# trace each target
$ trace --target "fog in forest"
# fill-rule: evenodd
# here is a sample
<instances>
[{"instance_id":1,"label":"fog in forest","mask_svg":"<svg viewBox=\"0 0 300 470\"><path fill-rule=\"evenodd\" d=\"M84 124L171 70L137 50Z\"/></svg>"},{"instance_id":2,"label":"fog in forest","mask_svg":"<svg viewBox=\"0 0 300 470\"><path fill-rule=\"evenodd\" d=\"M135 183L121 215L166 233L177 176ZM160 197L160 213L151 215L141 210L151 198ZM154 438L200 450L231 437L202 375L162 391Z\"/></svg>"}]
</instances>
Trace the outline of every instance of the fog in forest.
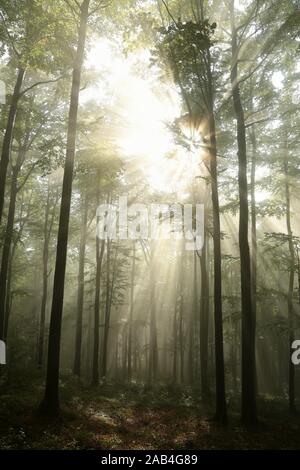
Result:
<instances>
[{"instance_id":1,"label":"fog in forest","mask_svg":"<svg viewBox=\"0 0 300 470\"><path fill-rule=\"evenodd\" d=\"M0 449L169 449L296 449L300 441L300 222L299 218L300 142L300 6L298 1L250 0L111 0L0 0L0 426Z\"/></svg>"}]
</instances>

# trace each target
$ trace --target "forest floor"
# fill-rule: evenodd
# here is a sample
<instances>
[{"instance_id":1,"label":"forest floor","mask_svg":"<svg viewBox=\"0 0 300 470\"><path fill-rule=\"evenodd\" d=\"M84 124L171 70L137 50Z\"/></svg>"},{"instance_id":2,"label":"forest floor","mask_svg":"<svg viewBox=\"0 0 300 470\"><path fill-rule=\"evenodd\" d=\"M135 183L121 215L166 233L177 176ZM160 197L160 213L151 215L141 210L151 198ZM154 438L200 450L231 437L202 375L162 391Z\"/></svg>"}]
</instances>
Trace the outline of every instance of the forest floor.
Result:
<instances>
[{"instance_id":1,"label":"forest floor","mask_svg":"<svg viewBox=\"0 0 300 470\"><path fill-rule=\"evenodd\" d=\"M246 429L240 425L237 404L230 400L229 415L229 424L225 427L217 424L210 420L211 411L204 407L197 398L198 394L196 390L184 389L173 390L165 386L150 390L138 385L124 386L113 384L92 388L85 387L69 379L63 379L60 386L63 409L62 416L54 421L42 419L36 412L38 403L42 396L43 386L41 380L34 379L29 386L22 385L6 387L2 386L0 390L0 449L100 449L117 450L138 449L142 450L243 449L300 449L300 416L292 417L286 413L286 403L265 398L259 401L261 423L256 429Z\"/></svg>"}]
</instances>

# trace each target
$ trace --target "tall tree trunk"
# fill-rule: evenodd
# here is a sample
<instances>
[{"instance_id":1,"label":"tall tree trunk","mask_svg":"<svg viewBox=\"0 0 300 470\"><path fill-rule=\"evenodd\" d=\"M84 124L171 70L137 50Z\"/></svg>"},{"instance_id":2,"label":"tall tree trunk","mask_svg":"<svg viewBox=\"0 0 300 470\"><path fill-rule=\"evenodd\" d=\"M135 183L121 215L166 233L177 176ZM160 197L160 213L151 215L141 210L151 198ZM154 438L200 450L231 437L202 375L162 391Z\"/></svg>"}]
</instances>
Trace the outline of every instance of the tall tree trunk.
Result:
<instances>
[{"instance_id":1,"label":"tall tree trunk","mask_svg":"<svg viewBox=\"0 0 300 470\"><path fill-rule=\"evenodd\" d=\"M127 373L128 369L127 365L128 355L128 330L127 326L129 325L125 325L122 332L122 377L124 381L126 378Z\"/></svg>"},{"instance_id":2,"label":"tall tree trunk","mask_svg":"<svg viewBox=\"0 0 300 470\"><path fill-rule=\"evenodd\" d=\"M178 320L177 321L178 303L177 286L176 284L175 299L173 318L173 375L173 384L176 385L177 383L177 372L178 352L178 324L177 326Z\"/></svg>"},{"instance_id":3,"label":"tall tree trunk","mask_svg":"<svg viewBox=\"0 0 300 470\"><path fill-rule=\"evenodd\" d=\"M102 264L105 246L105 242L104 238L101 242L101 249L100 246L100 241L97 235L96 240L96 266L95 289L94 312L94 334L93 355L92 378L92 385L96 387L99 383L99 345L100 323L100 288L101 276ZM99 194L96 201L99 206Z\"/></svg>"},{"instance_id":4,"label":"tall tree trunk","mask_svg":"<svg viewBox=\"0 0 300 470\"><path fill-rule=\"evenodd\" d=\"M111 240L107 245L108 254L107 263L107 283L106 300L105 313L104 326L103 345L101 375L105 379L107 375L108 355L108 345L110 329L110 322L111 310L113 299L115 283L117 268L117 263L118 257L119 245L116 246L113 260L111 282L110 281L111 247ZM126 347L126 353L128 356L128 343ZM129 329L127 329L127 340L128 342ZM125 373L126 378L126 370Z\"/></svg>"},{"instance_id":5,"label":"tall tree trunk","mask_svg":"<svg viewBox=\"0 0 300 470\"><path fill-rule=\"evenodd\" d=\"M256 216L256 199L255 195L256 177L257 146L257 143L255 129L254 124L250 133L250 137L252 145L252 151L251 174L251 277L252 281L251 285L252 293L252 305L253 325L254 333L256 330L257 304L257 239ZM256 394L258 387L258 382L256 366L256 356L255 359L255 380ZM255 352L256 354L256 347L254 343Z\"/></svg>"},{"instance_id":6,"label":"tall tree trunk","mask_svg":"<svg viewBox=\"0 0 300 470\"><path fill-rule=\"evenodd\" d=\"M296 413L295 396L295 366L291 360L291 357L293 352L292 345L294 341L294 319L293 296L294 288L295 266L295 253L291 223L291 203L289 179L288 144L286 143L284 163L285 185L286 211L286 223L288 236L289 252L290 257L289 276L289 284L287 300L288 306L288 317L289 339L289 409L291 413Z\"/></svg>"},{"instance_id":7,"label":"tall tree trunk","mask_svg":"<svg viewBox=\"0 0 300 470\"><path fill-rule=\"evenodd\" d=\"M185 380L184 371L184 365L185 367L184 360L184 321L183 314L184 310L183 299L183 290L181 286L180 300L179 313L179 341L180 361L180 381L181 385L184 384L184 378Z\"/></svg>"},{"instance_id":8,"label":"tall tree trunk","mask_svg":"<svg viewBox=\"0 0 300 470\"><path fill-rule=\"evenodd\" d=\"M112 288L110 281L110 257L111 241L107 238L107 245L106 268L106 290L105 313L104 325L103 346L102 352L101 371L101 377L106 378L107 372L107 358L108 336L109 332L110 312L110 298L112 294L111 290ZM126 355L127 353L127 349L126 347ZM128 334L127 339L128 341Z\"/></svg>"},{"instance_id":9,"label":"tall tree trunk","mask_svg":"<svg viewBox=\"0 0 300 470\"><path fill-rule=\"evenodd\" d=\"M82 209L82 217L81 234L79 252L78 282L77 305L76 331L75 336L75 352L73 368L73 374L80 377L81 371L81 360L82 338L83 305L84 301L84 278L85 256L86 247L87 229L88 201L87 190L84 197L84 201Z\"/></svg>"},{"instance_id":10,"label":"tall tree trunk","mask_svg":"<svg viewBox=\"0 0 300 470\"><path fill-rule=\"evenodd\" d=\"M133 355L133 373L135 377L138 377L138 356L139 342L138 329L138 325L136 321L135 326L133 332L133 342L134 346Z\"/></svg>"},{"instance_id":11,"label":"tall tree trunk","mask_svg":"<svg viewBox=\"0 0 300 470\"><path fill-rule=\"evenodd\" d=\"M252 299L253 319L256 323L257 297L257 240L256 217L256 199L255 195L256 183L256 173L257 151L257 143L255 126L254 123L249 133L251 141L252 147L251 175L251 186L250 184L251 192L251 249L251 265L252 287ZM251 109L254 110L253 99L253 85L251 81ZM254 328L256 329L256 324L254 324Z\"/></svg>"},{"instance_id":12,"label":"tall tree trunk","mask_svg":"<svg viewBox=\"0 0 300 470\"><path fill-rule=\"evenodd\" d=\"M190 385L193 385L194 381L195 368L194 366L195 332L195 326L196 313L198 305L197 281L197 255L195 251L193 253L193 294L192 292L193 299L192 306L190 314L189 323L189 329L188 360L189 364L188 365L188 380Z\"/></svg>"},{"instance_id":13,"label":"tall tree trunk","mask_svg":"<svg viewBox=\"0 0 300 470\"><path fill-rule=\"evenodd\" d=\"M103 239L101 243L101 250L100 247L100 239L96 234L96 264L95 287L94 312L93 346L93 351L92 374L92 386L98 386L99 382L99 354L100 314L100 291L101 273L103 254L104 254L105 240ZM98 207L100 202L99 173L97 171L97 189L96 202ZM98 225L98 218L97 223Z\"/></svg>"},{"instance_id":14,"label":"tall tree trunk","mask_svg":"<svg viewBox=\"0 0 300 470\"><path fill-rule=\"evenodd\" d=\"M4 330L4 339L6 342L8 335L9 322L10 314L12 309L13 297L13 293L11 292L12 270L13 266L13 262L18 244L21 238L24 227L29 217L30 211L30 201L29 203L26 217L23 217L23 196L20 202L21 211L20 212L20 220L22 220L17 236L13 238L11 251L9 259L9 263L7 276L6 297L5 313Z\"/></svg>"},{"instance_id":15,"label":"tall tree trunk","mask_svg":"<svg viewBox=\"0 0 300 470\"><path fill-rule=\"evenodd\" d=\"M7 171L10 156L14 125L17 111L19 97L21 88L25 74L25 70L19 67L18 71L17 78L12 97L5 131L3 140L1 157L0 160L0 225L2 219L4 203L5 190Z\"/></svg>"},{"instance_id":16,"label":"tall tree trunk","mask_svg":"<svg viewBox=\"0 0 300 470\"><path fill-rule=\"evenodd\" d=\"M6 293L5 310L4 331L4 341L7 341L9 321L12 303L13 299L13 295L11 291L12 272L13 258L13 252L14 250L12 248L10 257L9 262L7 277Z\"/></svg>"},{"instance_id":17,"label":"tall tree trunk","mask_svg":"<svg viewBox=\"0 0 300 470\"><path fill-rule=\"evenodd\" d=\"M131 274L131 279L130 298L130 302L129 323L128 348L128 380L131 381L132 375L132 352L133 330L133 313L134 297L134 293L135 271L135 241L133 241L132 267Z\"/></svg>"},{"instance_id":18,"label":"tall tree trunk","mask_svg":"<svg viewBox=\"0 0 300 470\"><path fill-rule=\"evenodd\" d=\"M48 268L49 248L49 244L50 238L48 232L49 217L50 205L50 188L48 184L48 190L46 207L45 211L44 232L43 260L43 279L42 296L40 318L39 330L38 349L38 366L42 367L43 363L44 349L45 323L46 311L47 298L48 290Z\"/></svg>"},{"instance_id":19,"label":"tall tree trunk","mask_svg":"<svg viewBox=\"0 0 300 470\"><path fill-rule=\"evenodd\" d=\"M149 353L149 383L151 384L157 380L158 374L158 349L157 336L156 313L155 290L155 281L154 274L156 253L155 252L155 245L154 241L151 242L150 263L150 330Z\"/></svg>"},{"instance_id":20,"label":"tall tree trunk","mask_svg":"<svg viewBox=\"0 0 300 470\"><path fill-rule=\"evenodd\" d=\"M213 216L213 240L214 262L214 314L215 336L215 356L216 378L216 406L215 419L226 424L227 418L227 411L225 391L224 349L223 342L223 329L222 306L222 286L221 263L221 237L220 222L219 199L218 187L217 164L217 151L216 134L214 112L213 81L211 70L211 62L210 53L208 50L208 64L207 68L208 78L208 101L210 144L210 169Z\"/></svg>"},{"instance_id":21,"label":"tall tree trunk","mask_svg":"<svg viewBox=\"0 0 300 470\"><path fill-rule=\"evenodd\" d=\"M200 313L200 364L201 386L201 395L203 400L205 400L210 396L209 381L208 375L209 371L208 360L208 347L209 325L209 283L207 269L207 254L208 244L206 235L205 234L204 243L200 259L201 281Z\"/></svg>"},{"instance_id":22,"label":"tall tree trunk","mask_svg":"<svg viewBox=\"0 0 300 470\"><path fill-rule=\"evenodd\" d=\"M40 407L40 412L49 415L57 415L59 411L59 389L58 385L59 379L60 345L62 318L64 290L69 223L72 188L72 184L75 152L78 105L80 88L81 72L84 54L89 5L91 0L83 0L81 7L80 22L78 36L78 44L74 63L69 114L68 124L66 157L65 164L63 181L61 205L58 234L56 260L54 278L53 295L49 334L47 374L45 391L45 395Z\"/></svg>"},{"instance_id":23,"label":"tall tree trunk","mask_svg":"<svg viewBox=\"0 0 300 470\"><path fill-rule=\"evenodd\" d=\"M38 366L42 368L44 360L45 340L46 305L47 307L48 289L48 278L50 273L48 272L49 252L49 246L52 233L53 226L59 195L57 191L56 197L54 202L50 203L50 186L48 181L48 190L46 207L45 211L44 232L43 259L43 282L42 295L40 317L39 326L38 347L37 358ZM50 209L52 204L52 213L50 218L51 209Z\"/></svg>"},{"instance_id":24,"label":"tall tree trunk","mask_svg":"<svg viewBox=\"0 0 300 470\"><path fill-rule=\"evenodd\" d=\"M251 260L252 291L252 306L254 321L256 320L256 314L257 292L257 246L256 213L255 185L256 181L256 168L257 150L257 146L255 130L254 125L253 127L250 136L252 144L252 154L251 177L251 243L252 247ZM255 323L254 326L255 329Z\"/></svg>"},{"instance_id":25,"label":"tall tree trunk","mask_svg":"<svg viewBox=\"0 0 300 470\"><path fill-rule=\"evenodd\" d=\"M13 234L15 212L17 193L17 181L19 170L20 169L14 166L12 173L12 177L10 195L10 201L9 205L7 223L4 238L4 242L2 252L2 256L0 276L0 338L1 340L5 339L5 329L7 329L7 324L5 328L5 320L6 316L5 311L6 304L7 286L7 278L9 266L10 253Z\"/></svg>"},{"instance_id":26,"label":"tall tree trunk","mask_svg":"<svg viewBox=\"0 0 300 470\"><path fill-rule=\"evenodd\" d=\"M232 58L231 81L233 98L233 102L237 125L238 164L239 164L238 180L239 188L239 238L241 273L241 292L242 314L242 387L241 420L246 424L252 424L257 421L256 408L256 375L255 352L255 320L252 307L251 276L251 267L248 237L248 196L247 173L247 157L245 125L244 112L241 100L238 79L238 57L237 34L234 18L234 0L231 4L232 36Z\"/></svg>"}]
</instances>

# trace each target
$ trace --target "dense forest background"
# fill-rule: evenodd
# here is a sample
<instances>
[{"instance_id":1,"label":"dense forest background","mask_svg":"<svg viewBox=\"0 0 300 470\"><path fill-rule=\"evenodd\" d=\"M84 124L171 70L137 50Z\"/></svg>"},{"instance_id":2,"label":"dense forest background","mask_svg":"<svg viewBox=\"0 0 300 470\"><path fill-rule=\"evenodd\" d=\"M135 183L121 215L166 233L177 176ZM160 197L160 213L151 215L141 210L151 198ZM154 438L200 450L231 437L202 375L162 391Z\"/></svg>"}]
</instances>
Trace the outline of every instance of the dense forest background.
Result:
<instances>
[{"instance_id":1,"label":"dense forest background","mask_svg":"<svg viewBox=\"0 0 300 470\"><path fill-rule=\"evenodd\" d=\"M300 337L300 237L299 229L300 137L300 3L293 0L140 0L0 0L0 263L0 339L6 343L6 364L0 365L0 444L2 448L206 448L299 447L300 366L291 361L296 342ZM129 204L200 204L204 205L204 236L202 249L186 250L183 241L137 237L113 239L97 237L97 207L102 204L116 205L126 195Z\"/></svg>"}]
</instances>

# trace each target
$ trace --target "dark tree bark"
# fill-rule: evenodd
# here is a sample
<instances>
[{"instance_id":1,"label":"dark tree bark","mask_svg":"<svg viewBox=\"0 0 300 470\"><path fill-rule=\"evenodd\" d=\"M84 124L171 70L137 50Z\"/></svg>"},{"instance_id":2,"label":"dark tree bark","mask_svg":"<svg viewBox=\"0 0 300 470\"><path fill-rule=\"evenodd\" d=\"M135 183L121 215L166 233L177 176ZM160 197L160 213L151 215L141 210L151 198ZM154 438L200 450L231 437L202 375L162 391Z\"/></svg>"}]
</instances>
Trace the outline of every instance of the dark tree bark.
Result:
<instances>
[{"instance_id":1,"label":"dark tree bark","mask_svg":"<svg viewBox=\"0 0 300 470\"><path fill-rule=\"evenodd\" d=\"M251 177L251 243L252 247L251 260L252 291L252 305L254 321L255 321L256 317L257 288L257 246L256 213L255 185L256 181L256 168L257 150L257 146L255 130L254 125L250 132L250 136L252 145L252 154Z\"/></svg>"},{"instance_id":2,"label":"dark tree bark","mask_svg":"<svg viewBox=\"0 0 300 470\"><path fill-rule=\"evenodd\" d=\"M3 140L1 157L0 160L0 225L2 219L3 211L6 180L8 164L10 159L11 146L13 137L13 132L14 126L17 110L20 93L21 88L25 74L25 70L19 67L18 71L17 78L12 97L5 131Z\"/></svg>"},{"instance_id":3,"label":"dark tree bark","mask_svg":"<svg viewBox=\"0 0 300 470\"><path fill-rule=\"evenodd\" d=\"M44 233L43 258L43 266L42 295L40 317L39 327L38 348L38 366L43 367L44 357L45 331L46 309L48 293L48 280L49 274L48 270L49 254L49 247L52 231L55 214L56 207L58 199L58 194L52 209L52 213L50 217L50 188L48 183L48 190L46 206L45 210Z\"/></svg>"},{"instance_id":4,"label":"dark tree bark","mask_svg":"<svg viewBox=\"0 0 300 470\"><path fill-rule=\"evenodd\" d=\"M105 313L104 325L103 344L102 352L101 369L101 377L106 378L107 372L107 356L108 336L109 332L110 312L110 297L112 294L110 291L111 287L110 282L110 258L111 242L108 238L106 243L107 248L106 253L106 290ZM126 347L126 355L127 353L127 349ZM128 341L128 336L127 339Z\"/></svg>"},{"instance_id":5,"label":"dark tree bark","mask_svg":"<svg viewBox=\"0 0 300 470\"><path fill-rule=\"evenodd\" d=\"M242 314L242 390L241 417L242 421L246 424L252 424L257 421L256 408L256 375L255 352L255 320L252 307L251 274L251 266L248 236L248 220L249 216L248 201L247 166L247 157L245 123L244 112L240 95L240 91L238 81L238 56L237 33L234 20L234 1L231 5L232 35L232 60L231 79L233 102L237 125L238 164L239 164L238 180L239 190L239 239L241 270L241 292Z\"/></svg>"},{"instance_id":6,"label":"dark tree bark","mask_svg":"<svg viewBox=\"0 0 300 470\"><path fill-rule=\"evenodd\" d=\"M122 332L122 377L124 380L126 379L128 367L127 368L128 352L128 325L125 325Z\"/></svg>"},{"instance_id":7,"label":"dark tree bark","mask_svg":"<svg viewBox=\"0 0 300 470\"><path fill-rule=\"evenodd\" d=\"M102 240L100 249L100 241L98 237L96 239L96 266L95 289L94 314L94 336L93 355L92 378L92 385L96 387L99 383L99 353L100 315L100 290L101 276L102 264L105 246L105 240Z\"/></svg>"},{"instance_id":8,"label":"dark tree bark","mask_svg":"<svg viewBox=\"0 0 300 470\"><path fill-rule=\"evenodd\" d=\"M138 365L139 345L139 337L138 326L137 322L135 322L135 326L133 330L133 342L134 346L133 353L133 374L136 376L134 377L138 377Z\"/></svg>"},{"instance_id":9,"label":"dark tree bark","mask_svg":"<svg viewBox=\"0 0 300 470\"><path fill-rule=\"evenodd\" d=\"M6 301L7 289L7 282L9 266L11 246L13 236L15 212L18 187L17 183L18 181L18 177L22 163L24 159L24 154L25 150L21 147L19 149L17 161L12 170L12 175L10 193L10 199L8 211L7 223L4 238L2 253L0 276L0 339L5 339L5 329L7 329L7 325L5 326L6 311L5 311L7 303Z\"/></svg>"},{"instance_id":10,"label":"dark tree bark","mask_svg":"<svg viewBox=\"0 0 300 470\"><path fill-rule=\"evenodd\" d=\"M178 307L179 305L177 291L178 285L176 285L175 297L175 301L173 317L173 369L172 373L173 377L173 384L175 385L177 384L178 366Z\"/></svg>"},{"instance_id":11,"label":"dark tree bark","mask_svg":"<svg viewBox=\"0 0 300 470\"><path fill-rule=\"evenodd\" d=\"M73 368L73 374L80 377L81 371L81 359L82 337L82 329L84 294L84 278L85 256L86 247L87 229L88 203L88 199L87 192L86 190L82 211L82 217L81 234L79 252L78 282L77 305L76 331L75 336L75 352Z\"/></svg>"},{"instance_id":12,"label":"dark tree bark","mask_svg":"<svg viewBox=\"0 0 300 470\"><path fill-rule=\"evenodd\" d=\"M133 331L133 315L134 297L134 293L135 271L135 241L133 241L132 265L131 276L130 297L130 301L129 324L128 347L128 380L131 381L132 375L132 353Z\"/></svg>"},{"instance_id":13,"label":"dark tree bark","mask_svg":"<svg viewBox=\"0 0 300 470\"><path fill-rule=\"evenodd\" d=\"M157 380L158 374L158 351L157 334L156 313L155 290L155 281L154 277L155 261L155 244L152 240L151 245L150 258L150 326L149 357L149 361L148 380L150 385Z\"/></svg>"},{"instance_id":14,"label":"dark tree bark","mask_svg":"<svg viewBox=\"0 0 300 470\"><path fill-rule=\"evenodd\" d=\"M184 370L185 349L184 338L184 318L183 291L181 290L180 298L179 311L179 341L180 363L180 384L184 384L185 377Z\"/></svg>"},{"instance_id":15,"label":"dark tree bark","mask_svg":"<svg viewBox=\"0 0 300 470\"><path fill-rule=\"evenodd\" d=\"M90 0L83 0L81 5L80 22L78 36L78 44L74 63L68 124L66 156L64 172L60 213L58 235L56 260L54 277L53 294L49 334L47 374L45 391L45 395L40 407L41 414L56 415L59 413L59 389L58 385L59 379L60 345L64 290L68 237L70 210L72 189L73 171L75 154L77 119L82 65L83 61Z\"/></svg>"},{"instance_id":16,"label":"dark tree bark","mask_svg":"<svg viewBox=\"0 0 300 470\"><path fill-rule=\"evenodd\" d=\"M210 169L213 219L213 241L214 263L214 314L215 336L215 356L216 378L216 406L215 419L223 423L227 423L227 409L225 391L224 349L223 342L223 324L222 301L222 286L221 263L221 238L220 221L219 198L218 186L217 165L217 148L214 109L213 80L211 69L211 61L209 50L207 55L208 95L208 113L209 115L208 122L210 137L209 147L210 153Z\"/></svg>"},{"instance_id":17,"label":"dark tree bark","mask_svg":"<svg viewBox=\"0 0 300 470\"><path fill-rule=\"evenodd\" d=\"M23 198L21 198L20 205L21 208L20 213L20 218L21 222L17 236L13 237L12 244L11 252L9 260L9 264L7 276L6 295L5 315L4 328L4 340L6 341L8 336L9 322L11 310L12 310L13 298L14 296L12 291L11 293L11 286L13 267L13 262L18 244L21 239L24 227L30 216L30 209L31 197L30 197L26 216L27 217L23 216Z\"/></svg>"},{"instance_id":18,"label":"dark tree bark","mask_svg":"<svg viewBox=\"0 0 300 470\"><path fill-rule=\"evenodd\" d=\"M93 334L94 338L93 347L93 353L92 376L92 386L98 386L99 382L99 351L100 319L100 289L101 277L102 265L105 247L105 238L101 242L101 248L100 245L100 239L96 234L96 265L95 288L94 313L94 327ZM100 201L100 189L99 187L100 173L101 172L97 171L97 189L96 202L98 208Z\"/></svg>"},{"instance_id":19,"label":"dark tree bark","mask_svg":"<svg viewBox=\"0 0 300 470\"><path fill-rule=\"evenodd\" d=\"M224 358L223 335L222 302L222 287L221 264L221 236L220 225L219 204L217 174L217 157L214 116L211 113L209 126L210 132L210 165L211 181L212 195L213 217L213 236L214 258L214 314L215 336L215 355L216 377L216 406L215 419L226 424L227 418L227 410L225 392L225 381Z\"/></svg>"},{"instance_id":20,"label":"dark tree bark","mask_svg":"<svg viewBox=\"0 0 300 470\"><path fill-rule=\"evenodd\" d=\"M195 325L196 313L198 306L197 280L197 255L194 250L193 263L193 290L192 294L193 298L192 306L190 314L189 323L189 333L188 356L188 381L190 385L194 384L195 367L194 364L195 342Z\"/></svg>"},{"instance_id":21,"label":"dark tree bark","mask_svg":"<svg viewBox=\"0 0 300 470\"><path fill-rule=\"evenodd\" d=\"M45 210L44 233L43 259L43 279L42 296L40 318L39 330L38 347L38 366L42 367L43 363L44 347L45 323L46 309L48 289L48 269L49 247L48 225L49 221L50 201L50 189L48 185L47 201Z\"/></svg>"},{"instance_id":22,"label":"dark tree bark","mask_svg":"<svg viewBox=\"0 0 300 470\"><path fill-rule=\"evenodd\" d=\"M2 256L0 276L0 339L5 340L5 322L6 314L5 309L6 305L7 285L7 278L9 265L10 255L10 251L13 233L14 219L16 201L17 191L17 184L16 177L13 176L11 187L10 196L10 200L8 216L6 229L4 239L4 243L2 252Z\"/></svg>"},{"instance_id":23,"label":"dark tree bark","mask_svg":"<svg viewBox=\"0 0 300 470\"><path fill-rule=\"evenodd\" d=\"M200 311L200 364L201 386L201 395L203 400L206 400L210 395L209 380L208 347L209 325L209 283L207 269L207 238L205 234L204 243L200 259L201 281Z\"/></svg>"},{"instance_id":24,"label":"dark tree bark","mask_svg":"<svg viewBox=\"0 0 300 470\"><path fill-rule=\"evenodd\" d=\"M107 376L108 349L108 344L110 328L110 324L111 308L113 299L115 283L117 267L118 254L119 246L117 245L115 249L114 257L111 271L111 247L112 241L107 240L107 248L106 271L106 291L105 314L104 324L103 347L102 352L101 373L101 377L106 378ZM127 332L127 340L128 342L129 329ZM126 351L128 356L128 343Z\"/></svg>"},{"instance_id":25,"label":"dark tree bark","mask_svg":"<svg viewBox=\"0 0 300 470\"><path fill-rule=\"evenodd\" d=\"M257 296L257 240L256 217L256 199L255 195L256 183L256 173L257 151L257 146L256 131L254 123L249 132L252 148L251 173L250 191L251 193L251 266L252 288L252 299L253 319L256 323ZM254 107L253 102L253 85L251 81L251 109L253 110ZM256 324L254 324L254 328L256 329Z\"/></svg>"},{"instance_id":26,"label":"dark tree bark","mask_svg":"<svg viewBox=\"0 0 300 470\"><path fill-rule=\"evenodd\" d=\"M286 222L288 237L289 253L290 257L289 264L289 285L287 298L288 310L289 347L289 385L288 389L289 399L289 409L290 413L296 413L295 396L295 366L291 360L292 352L293 354L292 344L294 341L294 318L293 295L294 289L295 267L295 253L291 223L291 202L289 180L288 144L286 143L284 163L285 185L286 211Z\"/></svg>"}]
</instances>

